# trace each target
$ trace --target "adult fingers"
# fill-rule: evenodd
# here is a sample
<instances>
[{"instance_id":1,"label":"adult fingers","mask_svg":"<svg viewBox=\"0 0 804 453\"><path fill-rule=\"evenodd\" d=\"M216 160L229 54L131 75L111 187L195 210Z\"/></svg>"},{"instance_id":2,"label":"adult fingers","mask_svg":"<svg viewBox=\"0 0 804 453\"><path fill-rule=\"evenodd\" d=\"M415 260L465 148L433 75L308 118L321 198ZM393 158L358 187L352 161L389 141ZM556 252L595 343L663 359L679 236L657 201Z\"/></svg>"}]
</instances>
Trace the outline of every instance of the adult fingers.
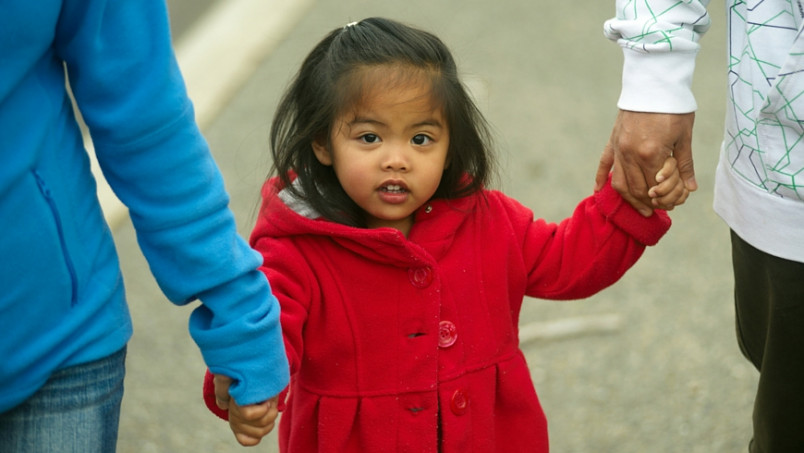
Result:
<instances>
[{"instance_id":1,"label":"adult fingers","mask_svg":"<svg viewBox=\"0 0 804 453\"><path fill-rule=\"evenodd\" d=\"M691 140L684 140L678 143L673 153L674 156L678 162L679 172L682 180L689 191L695 191L698 187L695 177L694 165L691 144Z\"/></svg>"},{"instance_id":2,"label":"adult fingers","mask_svg":"<svg viewBox=\"0 0 804 453\"><path fill-rule=\"evenodd\" d=\"M614 164L614 150L611 144L607 144L604 148L599 161L599 165L596 173L594 190L597 191L601 190L607 179L609 174L611 171Z\"/></svg>"},{"instance_id":3,"label":"adult fingers","mask_svg":"<svg viewBox=\"0 0 804 453\"><path fill-rule=\"evenodd\" d=\"M652 203L649 197L642 197L642 198L635 196L631 186L632 182L623 170L622 166L616 165L613 170L611 183L613 188L621 195L623 199L634 207L641 214L646 217L649 217L653 211Z\"/></svg>"},{"instance_id":4,"label":"adult fingers","mask_svg":"<svg viewBox=\"0 0 804 453\"><path fill-rule=\"evenodd\" d=\"M230 401L229 388L233 379L223 375L215 375L213 380L216 403L219 408L223 410L228 410Z\"/></svg>"}]
</instances>

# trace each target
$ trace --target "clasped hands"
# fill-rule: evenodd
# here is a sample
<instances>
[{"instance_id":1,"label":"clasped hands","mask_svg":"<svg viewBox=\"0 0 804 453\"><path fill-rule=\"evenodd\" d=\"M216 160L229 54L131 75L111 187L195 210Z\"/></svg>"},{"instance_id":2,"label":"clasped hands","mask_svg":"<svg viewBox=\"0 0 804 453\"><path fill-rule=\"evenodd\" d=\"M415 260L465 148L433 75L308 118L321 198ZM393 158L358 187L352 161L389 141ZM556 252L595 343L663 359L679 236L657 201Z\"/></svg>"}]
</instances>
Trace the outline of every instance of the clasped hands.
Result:
<instances>
[{"instance_id":1,"label":"clasped hands","mask_svg":"<svg viewBox=\"0 0 804 453\"><path fill-rule=\"evenodd\" d=\"M249 405L239 405L229 396L229 388L232 382L231 378L221 375L214 375L214 384L216 404L220 409L228 410L230 427L239 443L244 446L254 446L260 443L261 439L273 430L278 413L278 396L261 403Z\"/></svg>"},{"instance_id":2,"label":"clasped hands","mask_svg":"<svg viewBox=\"0 0 804 453\"><path fill-rule=\"evenodd\" d=\"M691 144L694 113L680 114L645 113L620 110L609 141L602 154L596 176L595 191L602 187L610 172L612 176L612 186L627 201L644 216L650 216L654 209L670 210L685 202L690 192L697 190L693 164Z\"/></svg>"}]
</instances>

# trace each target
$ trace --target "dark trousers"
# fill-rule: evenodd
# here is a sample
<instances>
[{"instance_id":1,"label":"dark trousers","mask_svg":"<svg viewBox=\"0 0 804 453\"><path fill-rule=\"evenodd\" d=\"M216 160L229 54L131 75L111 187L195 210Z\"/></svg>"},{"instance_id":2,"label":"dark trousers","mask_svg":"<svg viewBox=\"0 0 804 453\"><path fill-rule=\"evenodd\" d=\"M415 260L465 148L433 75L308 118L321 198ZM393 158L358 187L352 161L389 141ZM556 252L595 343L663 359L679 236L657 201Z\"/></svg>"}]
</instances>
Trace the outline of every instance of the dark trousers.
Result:
<instances>
[{"instance_id":1,"label":"dark trousers","mask_svg":"<svg viewBox=\"0 0 804 453\"><path fill-rule=\"evenodd\" d=\"M753 453L804 453L804 263L786 260L765 253L753 247L732 232L732 253L735 281L735 299L737 336L741 350L760 372L758 388L754 403L753 422L754 433L749 450Z\"/></svg>"}]
</instances>

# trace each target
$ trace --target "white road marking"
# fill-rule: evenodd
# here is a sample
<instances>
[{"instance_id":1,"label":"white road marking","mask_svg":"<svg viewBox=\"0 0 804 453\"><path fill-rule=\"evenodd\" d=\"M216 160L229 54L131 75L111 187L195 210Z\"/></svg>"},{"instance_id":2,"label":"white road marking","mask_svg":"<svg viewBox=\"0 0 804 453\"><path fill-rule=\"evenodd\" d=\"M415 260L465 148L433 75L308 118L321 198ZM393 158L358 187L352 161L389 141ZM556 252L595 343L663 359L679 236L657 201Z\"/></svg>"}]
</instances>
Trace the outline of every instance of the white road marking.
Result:
<instances>
[{"instance_id":1,"label":"white road marking","mask_svg":"<svg viewBox=\"0 0 804 453\"><path fill-rule=\"evenodd\" d=\"M594 316L578 317L574 317L544 322L533 322L522 325L519 330L520 344L541 340L541 341L554 340L570 337L613 332L621 329L623 323L622 316L615 314L603 314Z\"/></svg>"}]
</instances>

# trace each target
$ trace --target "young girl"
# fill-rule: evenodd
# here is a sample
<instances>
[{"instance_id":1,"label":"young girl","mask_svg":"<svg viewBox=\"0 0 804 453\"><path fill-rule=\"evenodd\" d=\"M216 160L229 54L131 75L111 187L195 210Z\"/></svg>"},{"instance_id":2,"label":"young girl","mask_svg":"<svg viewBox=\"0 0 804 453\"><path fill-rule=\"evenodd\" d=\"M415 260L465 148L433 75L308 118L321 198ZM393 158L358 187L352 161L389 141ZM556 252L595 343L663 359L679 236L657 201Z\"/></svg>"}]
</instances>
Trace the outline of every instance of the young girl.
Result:
<instances>
[{"instance_id":1,"label":"young girl","mask_svg":"<svg viewBox=\"0 0 804 453\"><path fill-rule=\"evenodd\" d=\"M491 161L486 124L460 82L451 53L436 36L385 19L371 18L333 31L313 49L280 104L272 128L272 144L276 175L263 186L264 203L250 243L265 256L263 269L282 307L281 317L292 378L278 436L282 452L548 452L547 425L518 342L518 318L524 295L549 299L584 299L615 282L669 228L670 220L662 210L645 219L608 186L581 202L571 217L558 224L535 220L530 210L499 192L484 189ZM671 208L688 196L671 157L658 177L662 182L652 189L658 207ZM225 418L227 414L216 407L211 374L207 376L205 395L209 408ZM233 431L254 436L256 424L232 419Z\"/></svg>"}]
</instances>

